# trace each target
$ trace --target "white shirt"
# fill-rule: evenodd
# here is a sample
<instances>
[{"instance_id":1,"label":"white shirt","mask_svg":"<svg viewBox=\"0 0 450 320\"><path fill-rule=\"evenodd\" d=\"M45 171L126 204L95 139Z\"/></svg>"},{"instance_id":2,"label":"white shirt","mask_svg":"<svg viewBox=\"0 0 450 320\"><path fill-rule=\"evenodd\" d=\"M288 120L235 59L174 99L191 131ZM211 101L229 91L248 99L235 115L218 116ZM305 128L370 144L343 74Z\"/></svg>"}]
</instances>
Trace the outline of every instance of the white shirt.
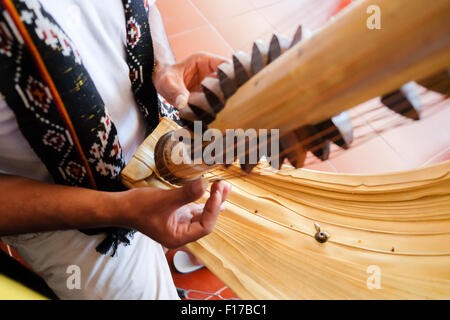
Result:
<instances>
[{"instance_id":1,"label":"white shirt","mask_svg":"<svg viewBox=\"0 0 450 320\"><path fill-rule=\"evenodd\" d=\"M98 254L94 248L104 239L104 235L87 236L78 231L70 230L4 237L4 241L14 247L35 272L41 275L47 283L61 299L174 299L178 298L164 253L161 245L140 233L136 234L129 247L119 246L116 257ZM122 0L40 0L44 7L55 19L72 40L80 53L84 64L93 80L117 129L126 162L128 162L145 137L145 127L143 118L138 109L133 96L125 52L126 37L125 18ZM0 97L0 172L27 177L42 181L52 181L49 173L20 132L15 115ZM75 289L68 284L73 266L79 267L81 288ZM149 2L153 6L154 0Z\"/></svg>"}]
</instances>

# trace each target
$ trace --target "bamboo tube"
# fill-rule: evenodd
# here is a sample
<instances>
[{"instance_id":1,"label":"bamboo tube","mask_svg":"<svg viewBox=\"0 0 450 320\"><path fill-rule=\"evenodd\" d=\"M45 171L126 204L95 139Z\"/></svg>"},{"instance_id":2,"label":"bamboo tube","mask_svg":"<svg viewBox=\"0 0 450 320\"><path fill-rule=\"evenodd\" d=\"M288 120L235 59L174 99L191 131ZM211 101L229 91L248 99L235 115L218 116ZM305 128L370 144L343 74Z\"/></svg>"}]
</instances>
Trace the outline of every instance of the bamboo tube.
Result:
<instances>
[{"instance_id":1,"label":"bamboo tube","mask_svg":"<svg viewBox=\"0 0 450 320\"><path fill-rule=\"evenodd\" d=\"M410 81L424 78L450 66L450 2L446 0L425 1L421 0L368 0L355 2L332 22L311 38L298 44L251 79L232 96L211 126L223 131L230 128L270 128L293 129L306 124L316 124L370 99L393 91ZM366 11L370 5L378 5L381 11L381 30L369 30L367 26L368 15Z\"/></svg>"}]
</instances>

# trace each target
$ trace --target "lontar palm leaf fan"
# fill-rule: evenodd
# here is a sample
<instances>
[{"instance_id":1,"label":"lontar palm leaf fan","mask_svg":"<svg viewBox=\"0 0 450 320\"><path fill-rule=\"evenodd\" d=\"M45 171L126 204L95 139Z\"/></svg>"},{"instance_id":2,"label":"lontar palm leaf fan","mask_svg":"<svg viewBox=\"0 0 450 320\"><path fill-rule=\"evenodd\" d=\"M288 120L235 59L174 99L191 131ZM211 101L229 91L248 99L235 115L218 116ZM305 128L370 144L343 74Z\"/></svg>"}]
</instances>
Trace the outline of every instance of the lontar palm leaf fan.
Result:
<instances>
[{"instance_id":1,"label":"lontar palm leaf fan","mask_svg":"<svg viewBox=\"0 0 450 320\"><path fill-rule=\"evenodd\" d=\"M202 164L176 163L167 155L174 144L171 138L179 126L166 118L140 148L122 174L123 182L130 187L149 187L173 188L186 181L203 175L209 179L228 179L234 188L213 233L188 247L241 298L260 299L383 299L450 298L450 162L408 172L369 176L333 174L274 167L263 161L257 166L243 162L240 167ZM329 144L336 144L343 150L350 148L354 139L352 117L345 111L380 95L382 105L412 121L419 121L424 112L419 85L442 95L441 105L448 106L450 51L450 2L446 0L376 0L354 2L351 7L309 39L302 28L298 29L292 41L275 34L269 44L256 40L251 55L237 51L231 62L220 66L217 74L205 79L202 92L191 94L188 107L179 112L189 128L193 128L193 121L201 120L204 127L214 128L225 134L227 129L280 129L280 147L279 164L286 160L299 169L303 166L306 152L310 151L322 161L334 155ZM384 17L382 30L368 30L366 9L370 5L378 5ZM246 161L247 153L236 157Z\"/></svg>"}]
</instances>

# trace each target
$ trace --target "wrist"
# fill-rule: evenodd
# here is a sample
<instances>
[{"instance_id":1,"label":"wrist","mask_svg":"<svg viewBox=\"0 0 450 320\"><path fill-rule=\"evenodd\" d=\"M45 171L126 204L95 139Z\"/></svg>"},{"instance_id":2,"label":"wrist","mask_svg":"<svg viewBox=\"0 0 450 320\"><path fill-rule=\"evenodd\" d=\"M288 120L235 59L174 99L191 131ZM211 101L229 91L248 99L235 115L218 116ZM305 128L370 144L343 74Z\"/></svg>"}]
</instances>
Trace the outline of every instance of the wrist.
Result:
<instances>
[{"instance_id":1,"label":"wrist","mask_svg":"<svg viewBox=\"0 0 450 320\"><path fill-rule=\"evenodd\" d=\"M98 206L97 216L98 216L100 220L104 222L106 226L129 227L133 227L133 220L131 216L132 211L129 209L128 190L123 192L102 192L100 197L100 201L101 205Z\"/></svg>"}]
</instances>

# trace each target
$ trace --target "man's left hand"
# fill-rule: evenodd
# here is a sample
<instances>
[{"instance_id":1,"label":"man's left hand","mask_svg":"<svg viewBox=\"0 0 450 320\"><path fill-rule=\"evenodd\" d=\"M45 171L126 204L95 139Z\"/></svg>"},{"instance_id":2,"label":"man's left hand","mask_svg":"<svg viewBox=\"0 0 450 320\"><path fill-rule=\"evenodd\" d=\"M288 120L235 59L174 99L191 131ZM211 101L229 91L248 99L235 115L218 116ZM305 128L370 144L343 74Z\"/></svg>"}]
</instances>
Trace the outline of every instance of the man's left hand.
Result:
<instances>
[{"instance_id":1,"label":"man's left hand","mask_svg":"<svg viewBox=\"0 0 450 320\"><path fill-rule=\"evenodd\" d=\"M201 91L201 83L205 77L209 76L217 71L218 66L224 62L228 62L228 60L222 57L208 53L197 53L177 63L170 65L162 65L156 66L153 76L153 82L158 92L171 104L178 109L180 109L187 106L190 92L197 92Z\"/></svg>"}]
</instances>

